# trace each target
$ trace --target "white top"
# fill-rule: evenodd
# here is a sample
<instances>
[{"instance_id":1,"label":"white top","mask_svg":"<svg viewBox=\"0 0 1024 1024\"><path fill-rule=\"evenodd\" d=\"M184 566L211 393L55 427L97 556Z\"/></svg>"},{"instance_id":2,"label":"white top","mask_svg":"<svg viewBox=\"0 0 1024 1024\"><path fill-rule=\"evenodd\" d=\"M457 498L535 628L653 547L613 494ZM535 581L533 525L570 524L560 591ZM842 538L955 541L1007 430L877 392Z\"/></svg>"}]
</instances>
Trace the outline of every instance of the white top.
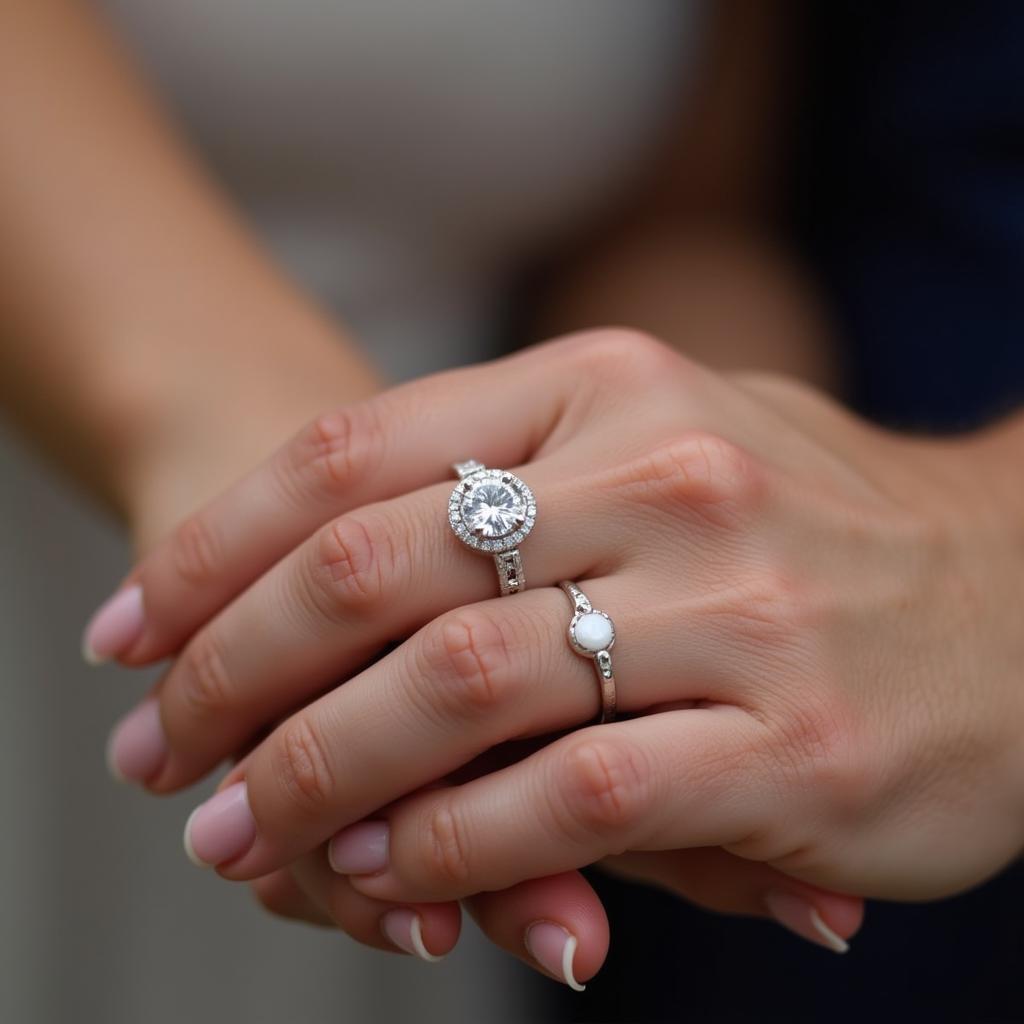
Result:
<instances>
[{"instance_id":1,"label":"white top","mask_svg":"<svg viewBox=\"0 0 1024 1024\"><path fill-rule=\"evenodd\" d=\"M354 329L386 372L405 377L488 354L509 274L527 257L594 215L642 166L677 113L692 40L695 0L261 0L96 0L112 17L227 187L245 207L281 260Z\"/></svg>"}]
</instances>

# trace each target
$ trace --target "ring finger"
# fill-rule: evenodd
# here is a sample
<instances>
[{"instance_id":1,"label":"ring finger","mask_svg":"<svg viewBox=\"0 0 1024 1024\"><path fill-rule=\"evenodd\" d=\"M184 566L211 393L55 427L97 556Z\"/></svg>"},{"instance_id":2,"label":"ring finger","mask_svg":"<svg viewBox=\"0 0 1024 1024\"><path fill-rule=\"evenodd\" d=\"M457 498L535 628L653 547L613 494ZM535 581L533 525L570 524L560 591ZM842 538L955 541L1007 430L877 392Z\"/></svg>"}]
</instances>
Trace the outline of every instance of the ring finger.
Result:
<instances>
[{"instance_id":1,"label":"ring finger","mask_svg":"<svg viewBox=\"0 0 1024 1024\"><path fill-rule=\"evenodd\" d=\"M594 719L600 704L593 664L573 653L564 634L570 611L560 590L547 588L454 610L432 622L399 649L287 720L225 779L224 788L190 819L189 834L193 852L203 863L216 864L226 877L242 879L265 874L301 855L341 827L459 769L484 752L512 739L548 733ZM629 642L616 649L616 673L629 684L620 688L620 707L628 713L668 702L720 696L724 691L713 683L727 638L727 626L710 619L701 641L679 651L671 638L680 627L680 608L643 605L644 579L626 575L586 582L587 592L598 605L616 609L616 621Z\"/></svg>"}]
</instances>

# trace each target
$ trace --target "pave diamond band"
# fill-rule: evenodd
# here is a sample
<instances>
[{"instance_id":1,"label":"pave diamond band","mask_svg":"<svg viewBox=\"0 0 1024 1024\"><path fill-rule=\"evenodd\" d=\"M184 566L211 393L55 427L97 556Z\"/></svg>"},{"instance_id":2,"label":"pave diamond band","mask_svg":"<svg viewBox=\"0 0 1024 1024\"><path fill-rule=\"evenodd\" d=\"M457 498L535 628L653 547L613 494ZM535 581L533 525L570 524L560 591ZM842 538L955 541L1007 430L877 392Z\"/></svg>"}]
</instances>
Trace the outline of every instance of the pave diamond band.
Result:
<instances>
[{"instance_id":1,"label":"pave diamond band","mask_svg":"<svg viewBox=\"0 0 1024 1024\"><path fill-rule=\"evenodd\" d=\"M567 630L570 645L577 654L593 660L599 684L601 700L600 723L606 723L615 719L617 707L617 695L610 650L615 643L616 635L614 623L605 612L595 609L578 585L571 581L562 581L559 585L572 603L573 615Z\"/></svg>"},{"instance_id":2,"label":"pave diamond band","mask_svg":"<svg viewBox=\"0 0 1024 1024\"><path fill-rule=\"evenodd\" d=\"M474 550L493 555L502 597L525 590L525 576L518 546L530 532L536 520L537 508L533 492L521 479L508 471L488 468L475 459L452 465L459 480L449 499L448 516L451 528L462 543Z\"/></svg>"}]
</instances>

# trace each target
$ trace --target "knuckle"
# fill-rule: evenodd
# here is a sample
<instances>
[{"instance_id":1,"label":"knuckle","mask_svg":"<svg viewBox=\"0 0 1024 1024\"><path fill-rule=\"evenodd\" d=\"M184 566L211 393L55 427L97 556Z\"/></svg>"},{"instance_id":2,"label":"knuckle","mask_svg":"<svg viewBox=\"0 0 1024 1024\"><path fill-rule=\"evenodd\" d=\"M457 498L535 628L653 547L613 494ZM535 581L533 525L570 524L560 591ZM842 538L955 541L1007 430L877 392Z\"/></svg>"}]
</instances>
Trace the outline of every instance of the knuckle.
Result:
<instances>
[{"instance_id":1,"label":"knuckle","mask_svg":"<svg viewBox=\"0 0 1024 1024\"><path fill-rule=\"evenodd\" d=\"M330 619L349 615L358 610L374 611L385 596L394 573L397 556L392 531L353 515L338 518L319 533L315 549L315 564L312 571L319 610Z\"/></svg>"},{"instance_id":2,"label":"knuckle","mask_svg":"<svg viewBox=\"0 0 1024 1024\"><path fill-rule=\"evenodd\" d=\"M194 586L206 586L222 572L224 563L222 542L209 517L200 512L184 520L176 529L172 537L172 553L173 563L178 574L184 581Z\"/></svg>"},{"instance_id":3,"label":"knuckle","mask_svg":"<svg viewBox=\"0 0 1024 1024\"><path fill-rule=\"evenodd\" d=\"M809 587L783 567L766 568L748 584L746 599L754 613L766 621L772 622L782 635L796 638L808 635L817 624L819 616L827 611L816 602Z\"/></svg>"},{"instance_id":4,"label":"knuckle","mask_svg":"<svg viewBox=\"0 0 1024 1024\"><path fill-rule=\"evenodd\" d=\"M423 649L426 670L424 674L433 683L431 697L438 710L447 717L461 720L489 715L516 699L519 688L510 653L511 639L507 634L508 626L495 620L486 612L464 609L444 617L427 634Z\"/></svg>"},{"instance_id":5,"label":"knuckle","mask_svg":"<svg viewBox=\"0 0 1024 1024\"><path fill-rule=\"evenodd\" d=\"M756 499L760 482L757 465L752 457L737 445L717 435L703 431L692 431L661 445L626 472L628 479L650 490L655 501L671 507L680 504L713 517L732 514L739 510L750 510Z\"/></svg>"},{"instance_id":6,"label":"knuckle","mask_svg":"<svg viewBox=\"0 0 1024 1024\"><path fill-rule=\"evenodd\" d=\"M370 477L383 460L383 436L374 402L363 402L322 414L312 421L284 451L280 465L280 481L288 493L298 501L308 502L310 496L334 500L346 495L355 486Z\"/></svg>"},{"instance_id":7,"label":"knuckle","mask_svg":"<svg viewBox=\"0 0 1024 1024\"><path fill-rule=\"evenodd\" d=\"M876 806L884 788L884 767L888 762L874 737L866 729L857 729L852 711L846 702L830 692L804 693L797 700L790 696L781 707L776 707L772 716L775 733L773 747L776 767L795 792L807 794L816 811L839 823L851 823L868 807Z\"/></svg>"},{"instance_id":8,"label":"knuckle","mask_svg":"<svg viewBox=\"0 0 1024 1024\"><path fill-rule=\"evenodd\" d=\"M571 822L586 833L617 840L616 847L627 848L629 839L644 819L652 803L652 776L640 752L635 746L603 738L586 738L571 746L566 756L564 768L567 781L567 806Z\"/></svg>"},{"instance_id":9,"label":"knuckle","mask_svg":"<svg viewBox=\"0 0 1024 1024\"><path fill-rule=\"evenodd\" d=\"M678 358L669 348L652 336L642 331L620 327L606 327L581 334L569 339L567 347L573 359L586 370L603 376L615 374L608 379L616 379L622 374L663 373L667 365Z\"/></svg>"},{"instance_id":10,"label":"knuckle","mask_svg":"<svg viewBox=\"0 0 1024 1024\"><path fill-rule=\"evenodd\" d=\"M429 812L424 823L424 864L429 875L447 887L460 889L469 882L472 872L469 850L469 843L464 823L452 806L446 801L437 803Z\"/></svg>"},{"instance_id":11,"label":"knuckle","mask_svg":"<svg viewBox=\"0 0 1024 1024\"><path fill-rule=\"evenodd\" d=\"M320 814L329 805L334 788L330 759L325 741L309 714L299 714L283 724L278 731L274 745L275 776L291 805L304 816Z\"/></svg>"},{"instance_id":12,"label":"knuckle","mask_svg":"<svg viewBox=\"0 0 1024 1024\"><path fill-rule=\"evenodd\" d=\"M196 636L188 645L182 654L184 672L179 690L183 702L191 719L201 721L222 716L230 711L235 704L236 692L232 677L219 643L209 629Z\"/></svg>"},{"instance_id":13,"label":"knuckle","mask_svg":"<svg viewBox=\"0 0 1024 1024\"><path fill-rule=\"evenodd\" d=\"M730 586L708 596L702 610L709 619L716 620L726 629L731 643L754 655L757 664L763 666L769 654L776 660L784 656L789 668L797 667L804 670L820 661L818 646L815 640L817 620L823 612L817 606L808 588L781 568L765 568L736 581Z\"/></svg>"}]
</instances>

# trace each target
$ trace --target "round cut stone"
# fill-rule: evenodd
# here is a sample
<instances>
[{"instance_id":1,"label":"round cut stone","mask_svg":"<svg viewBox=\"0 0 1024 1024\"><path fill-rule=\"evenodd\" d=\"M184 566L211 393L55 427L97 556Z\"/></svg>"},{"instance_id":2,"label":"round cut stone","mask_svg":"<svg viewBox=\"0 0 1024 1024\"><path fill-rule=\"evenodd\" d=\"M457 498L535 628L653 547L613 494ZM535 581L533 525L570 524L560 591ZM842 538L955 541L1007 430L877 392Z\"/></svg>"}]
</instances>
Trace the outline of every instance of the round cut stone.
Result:
<instances>
[{"instance_id":1,"label":"round cut stone","mask_svg":"<svg viewBox=\"0 0 1024 1024\"><path fill-rule=\"evenodd\" d=\"M488 482L475 487L466 498L463 505L463 519L468 529L477 537L487 539L503 538L522 525L526 517L526 505L512 487L500 482Z\"/></svg>"},{"instance_id":2,"label":"round cut stone","mask_svg":"<svg viewBox=\"0 0 1024 1024\"><path fill-rule=\"evenodd\" d=\"M602 615L596 612L584 613L577 621L574 630L576 640L580 647L592 653L596 653L607 649L613 640L613 628L611 622Z\"/></svg>"}]
</instances>

